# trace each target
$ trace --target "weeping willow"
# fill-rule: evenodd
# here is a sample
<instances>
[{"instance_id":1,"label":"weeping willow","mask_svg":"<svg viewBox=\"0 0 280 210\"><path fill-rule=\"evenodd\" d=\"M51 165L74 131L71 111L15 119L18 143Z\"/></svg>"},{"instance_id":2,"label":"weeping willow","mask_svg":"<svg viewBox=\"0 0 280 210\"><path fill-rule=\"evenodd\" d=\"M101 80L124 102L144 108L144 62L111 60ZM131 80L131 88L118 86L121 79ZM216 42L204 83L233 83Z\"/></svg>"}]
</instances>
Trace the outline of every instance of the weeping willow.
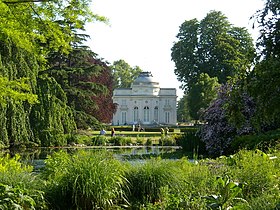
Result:
<instances>
[{"instance_id":1,"label":"weeping willow","mask_svg":"<svg viewBox=\"0 0 280 210\"><path fill-rule=\"evenodd\" d=\"M34 129L34 133L36 140L36 142L43 146L56 146L65 145L67 142L65 138L64 139L64 134L72 134L72 132L76 130L76 127L74 119L73 114L70 107L66 105L67 101L67 98L65 93L61 87L54 78L45 76L39 76L38 79L38 87L37 92L40 103L33 106L31 117L31 124Z\"/></svg>"},{"instance_id":2,"label":"weeping willow","mask_svg":"<svg viewBox=\"0 0 280 210\"><path fill-rule=\"evenodd\" d=\"M11 41L7 40L3 41L0 40L0 78L1 82L0 89L0 146L4 147L26 145L39 145L48 146L65 144L64 135L75 131L76 126L74 120L73 115L70 109L66 104L66 97L64 92L53 78L43 77L39 77L40 66L36 58L33 54L18 47Z\"/></svg>"}]
</instances>

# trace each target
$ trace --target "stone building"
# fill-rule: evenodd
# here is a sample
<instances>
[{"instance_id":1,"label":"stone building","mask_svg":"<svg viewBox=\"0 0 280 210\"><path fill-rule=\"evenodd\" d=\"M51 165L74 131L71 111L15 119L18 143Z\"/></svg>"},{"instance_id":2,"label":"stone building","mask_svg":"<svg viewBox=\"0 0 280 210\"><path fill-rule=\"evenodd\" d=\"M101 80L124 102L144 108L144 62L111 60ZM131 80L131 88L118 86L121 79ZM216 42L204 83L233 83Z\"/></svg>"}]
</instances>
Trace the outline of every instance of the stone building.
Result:
<instances>
[{"instance_id":1,"label":"stone building","mask_svg":"<svg viewBox=\"0 0 280 210\"><path fill-rule=\"evenodd\" d=\"M155 81L151 73L152 72L141 72L138 78L132 83L131 88L119 88L114 90L113 97L113 102L117 104L117 110L113 117L112 125L138 124L145 125L154 125L158 124L171 125L175 125L177 121L176 104L176 88L160 88L159 82Z\"/></svg>"}]
</instances>

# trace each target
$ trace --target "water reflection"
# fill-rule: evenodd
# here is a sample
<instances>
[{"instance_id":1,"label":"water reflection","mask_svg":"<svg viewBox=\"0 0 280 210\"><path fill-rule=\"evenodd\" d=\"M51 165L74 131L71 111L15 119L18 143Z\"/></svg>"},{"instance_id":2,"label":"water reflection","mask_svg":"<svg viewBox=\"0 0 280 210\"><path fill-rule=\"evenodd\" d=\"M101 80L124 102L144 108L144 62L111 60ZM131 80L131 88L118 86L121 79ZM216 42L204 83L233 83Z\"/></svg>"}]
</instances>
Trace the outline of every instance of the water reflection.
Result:
<instances>
[{"instance_id":1,"label":"water reflection","mask_svg":"<svg viewBox=\"0 0 280 210\"><path fill-rule=\"evenodd\" d=\"M21 160L25 162L34 166L34 170L36 171L45 166L44 160L50 155L54 153L62 150L70 154L74 154L78 151L83 150L95 152L101 151L105 151L112 152L115 157L120 160L131 161L135 162L136 161L142 161L149 158L154 157L160 157L163 159L177 159L185 156L180 147L155 146L149 146L125 147L111 146L109 147L75 147L53 148L42 148L19 150L12 150L2 151L2 153L9 153L12 157L16 154L19 154L21 156Z\"/></svg>"}]
</instances>

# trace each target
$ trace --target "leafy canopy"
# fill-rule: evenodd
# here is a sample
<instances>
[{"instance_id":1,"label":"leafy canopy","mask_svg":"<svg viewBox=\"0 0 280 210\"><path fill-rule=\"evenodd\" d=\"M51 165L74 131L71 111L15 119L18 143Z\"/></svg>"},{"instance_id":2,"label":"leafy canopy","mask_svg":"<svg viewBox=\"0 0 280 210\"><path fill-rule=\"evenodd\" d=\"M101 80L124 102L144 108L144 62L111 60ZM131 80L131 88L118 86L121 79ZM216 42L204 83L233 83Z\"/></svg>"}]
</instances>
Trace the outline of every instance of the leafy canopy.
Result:
<instances>
[{"instance_id":1,"label":"leafy canopy","mask_svg":"<svg viewBox=\"0 0 280 210\"><path fill-rule=\"evenodd\" d=\"M214 99L216 99L219 85L218 80L215 76L215 78L210 78L208 74L204 73L200 74L197 82L191 87L187 96L187 101L189 113L191 118L197 120L201 119L200 118L201 113L207 108Z\"/></svg>"},{"instance_id":2,"label":"leafy canopy","mask_svg":"<svg viewBox=\"0 0 280 210\"><path fill-rule=\"evenodd\" d=\"M6 104L7 100L12 99L15 101L27 101L31 104L38 103L37 96L37 95L31 93L31 89L29 84L26 83L26 78L22 78L18 80L9 81L8 78L4 77L0 77L0 104Z\"/></svg>"},{"instance_id":3,"label":"leafy canopy","mask_svg":"<svg viewBox=\"0 0 280 210\"><path fill-rule=\"evenodd\" d=\"M259 50L258 61L248 80L248 85L247 87L251 95L255 98L257 105L257 115L256 117L260 128L266 130L274 129L280 127L280 96L279 98L280 92L280 53L280 4L279 0L267 0L264 8L258 11L254 16L259 26L260 31L260 35L258 39L257 46Z\"/></svg>"},{"instance_id":4,"label":"leafy canopy","mask_svg":"<svg viewBox=\"0 0 280 210\"><path fill-rule=\"evenodd\" d=\"M122 60L115 61L111 67L113 72L114 82L114 87L117 88L130 88L130 87L132 83L138 76L142 71L140 67L138 66L132 67L125 61L121 59Z\"/></svg>"},{"instance_id":5,"label":"leafy canopy","mask_svg":"<svg viewBox=\"0 0 280 210\"><path fill-rule=\"evenodd\" d=\"M217 77L219 83L225 83L229 77L232 77L238 74L245 74L248 69L249 69L254 57L254 49L252 39L246 29L232 26L226 17L220 12L216 11L212 11L207 14L205 18L199 22L197 19L187 20L181 25L177 36L178 40L173 44L171 56L175 64L175 73L180 81L184 84L181 85L188 91L197 81L201 73L206 73L211 77Z\"/></svg>"}]
</instances>

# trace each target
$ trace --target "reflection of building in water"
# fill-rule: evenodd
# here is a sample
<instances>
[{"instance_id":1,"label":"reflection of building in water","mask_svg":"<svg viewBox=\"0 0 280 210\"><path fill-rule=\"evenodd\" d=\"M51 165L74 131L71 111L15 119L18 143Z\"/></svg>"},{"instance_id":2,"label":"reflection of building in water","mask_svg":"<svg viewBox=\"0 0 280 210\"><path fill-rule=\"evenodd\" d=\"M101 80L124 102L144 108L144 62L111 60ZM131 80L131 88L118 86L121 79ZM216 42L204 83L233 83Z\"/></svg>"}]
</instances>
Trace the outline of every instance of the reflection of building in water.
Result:
<instances>
[{"instance_id":1,"label":"reflection of building in water","mask_svg":"<svg viewBox=\"0 0 280 210\"><path fill-rule=\"evenodd\" d=\"M114 90L113 97L113 102L118 105L116 113L114 114L112 123L115 125L134 124L148 125L155 124L164 124L175 125L177 121L176 106L176 88L160 88L159 83L155 81L151 73L149 72L141 72L139 76L133 83L130 88L119 88Z\"/></svg>"}]
</instances>

